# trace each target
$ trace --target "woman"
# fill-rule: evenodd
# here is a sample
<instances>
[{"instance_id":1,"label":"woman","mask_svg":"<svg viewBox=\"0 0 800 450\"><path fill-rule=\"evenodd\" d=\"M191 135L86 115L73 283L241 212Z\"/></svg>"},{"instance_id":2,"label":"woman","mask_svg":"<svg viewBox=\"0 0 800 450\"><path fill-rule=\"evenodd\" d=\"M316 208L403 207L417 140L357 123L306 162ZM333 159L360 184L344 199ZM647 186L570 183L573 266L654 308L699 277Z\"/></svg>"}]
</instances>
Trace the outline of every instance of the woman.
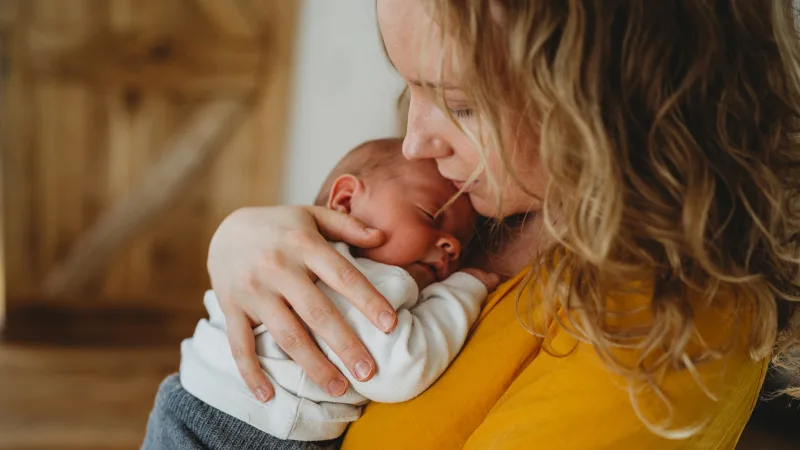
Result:
<instances>
[{"instance_id":1,"label":"woman","mask_svg":"<svg viewBox=\"0 0 800 450\"><path fill-rule=\"evenodd\" d=\"M525 2L377 0L379 23L387 54L408 85L410 100L404 156L435 159L441 173L467 194L480 214L504 221L507 231L475 264L512 278L491 295L466 347L444 376L422 396L401 405L371 404L347 434L343 448L720 448L733 449L755 403L770 355L791 363L788 351L799 335L793 316L798 295L800 153L792 138L800 111L800 60L790 0L589 1L536 0ZM267 401L272 392L253 355L252 324L263 322L284 348L322 388L346 381L316 349L301 322L321 335L359 379L368 379L379 369L311 281L318 276L347 296L380 328L390 333L395 319L391 308L363 278L324 244L324 237L366 247L379 244L381 233L335 212L299 207L246 209L232 214L218 229L210 247L209 270L229 321L229 341L243 377L257 398Z\"/></svg>"}]
</instances>

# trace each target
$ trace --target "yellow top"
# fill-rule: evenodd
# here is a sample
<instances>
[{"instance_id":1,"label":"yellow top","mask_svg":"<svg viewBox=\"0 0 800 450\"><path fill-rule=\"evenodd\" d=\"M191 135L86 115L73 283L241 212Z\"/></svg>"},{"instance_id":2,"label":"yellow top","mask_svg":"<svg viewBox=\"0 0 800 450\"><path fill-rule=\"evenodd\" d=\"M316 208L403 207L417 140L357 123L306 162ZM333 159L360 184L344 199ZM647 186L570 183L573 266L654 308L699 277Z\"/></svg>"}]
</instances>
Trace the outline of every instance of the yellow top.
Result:
<instances>
[{"instance_id":1,"label":"yellow top","mask_svg":"<svg viewBox=\"0 0 800 450\"><path fill-rule=\"evenodd\" d=\"M362 417L351 426L344 440L343 449L510 449L533 448L586 449L667 449L680 448L733 449L755 405L768 362L751 360L743 339L736 340L725 358L698 366L693 378L691 371L670 372L657 383L669 398L673 412L670 430L702 425L701 431L685 436L661 437L647 428L637 415L634 404L649 423L664 423L670 411L651 390L640 388L631 391L624 380L609 373L590 345L577 342L565 331L552 322L544 341L527 332L517 320L515 298L522 278L522 273L502 286L490 296L467 344L454 362L434 385L416 399L400 404L369 404ZM729 319L732 315L716 307L696 308L696 322L704 341L711 345L719 342L735 324ZM646 304L650 300L640 295L628 300ZM522 303L541 293L523 294ZM694 381L703 379L706 390Z\"/></svg>"}]
</instances>

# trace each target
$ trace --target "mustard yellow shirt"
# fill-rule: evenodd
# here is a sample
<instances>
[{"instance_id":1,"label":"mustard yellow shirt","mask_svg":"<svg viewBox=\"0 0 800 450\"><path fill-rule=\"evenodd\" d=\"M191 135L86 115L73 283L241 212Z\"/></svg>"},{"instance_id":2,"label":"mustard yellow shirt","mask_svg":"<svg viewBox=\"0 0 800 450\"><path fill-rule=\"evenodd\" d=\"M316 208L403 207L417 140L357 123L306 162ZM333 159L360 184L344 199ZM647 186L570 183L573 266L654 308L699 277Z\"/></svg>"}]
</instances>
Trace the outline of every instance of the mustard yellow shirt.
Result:
<instances>
[{"instance_id":1,"label":"mustard yellow shirt","mask_svg":"<svg viewBox=\"0 0 800 450\"><path fill-rule=\"evenodd\" d=\"M669 408L647 389L629 390L622 379L610 374L590 344L577 342L565 331L552 322L545 339L535 337L524 329L517 319L515 298L522 278L522 273L502 286L490 296L467 344L442 377L423 394L408 402L397 404L370 403L360 419L352 424L345 437L343 449L480 449L675 449L680 448L733 449L755 405L768 362L751 360L743 338L733 342L725 357L715 363L700 365L695 375L686 370L669 373L659 384L670 400ZM713 308L696 313L696 324L709 344L737 324L729 321L730 315ZM672 413L671 429L683 429L701 424L701 430L689 436L661 437L646 427L637 415L632 397L648 423L658 424ZM541 294L525 289L521 302ZM698 377L704 381L705 391L694 380ZM648 298L633 299L646 303Z\"/></svg>"}]
</instances>

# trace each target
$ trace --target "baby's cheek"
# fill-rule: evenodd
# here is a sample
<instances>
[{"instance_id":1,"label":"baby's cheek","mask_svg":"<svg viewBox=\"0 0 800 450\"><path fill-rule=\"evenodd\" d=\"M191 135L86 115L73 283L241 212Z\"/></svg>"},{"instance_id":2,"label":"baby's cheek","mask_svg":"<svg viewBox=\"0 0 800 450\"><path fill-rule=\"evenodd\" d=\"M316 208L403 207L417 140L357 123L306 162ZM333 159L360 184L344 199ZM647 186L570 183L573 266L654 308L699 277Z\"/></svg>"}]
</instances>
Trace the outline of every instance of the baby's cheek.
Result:
<instances>
[{"instance_id":1,"label":"baby's cheek","mask_svg":"<svg viewBox=\"0 0 800 450\"><path fill-rule=\"evenodd\" d=\"M406 259L410 262L420 260L426 256L430 247L434 245L434 231L425 226L419 226L415 227L408 227L399 232L395 233L393 245L396 245L398 253L404 254Z\"/></svg>"},{"instance_id":2,"label":"baby's cheek","mask_svg":"<svg viewBox=\"0 0 800 450\"><path fill-rule=\"evenodd\" d=\"M402 266L421 260L425 256L430 245L428 236L412 229L401 229L388 233L387 240L382 246L374 249L367 249L362 253L364 257L386 264Z\"/></svg>"}]
</instances>

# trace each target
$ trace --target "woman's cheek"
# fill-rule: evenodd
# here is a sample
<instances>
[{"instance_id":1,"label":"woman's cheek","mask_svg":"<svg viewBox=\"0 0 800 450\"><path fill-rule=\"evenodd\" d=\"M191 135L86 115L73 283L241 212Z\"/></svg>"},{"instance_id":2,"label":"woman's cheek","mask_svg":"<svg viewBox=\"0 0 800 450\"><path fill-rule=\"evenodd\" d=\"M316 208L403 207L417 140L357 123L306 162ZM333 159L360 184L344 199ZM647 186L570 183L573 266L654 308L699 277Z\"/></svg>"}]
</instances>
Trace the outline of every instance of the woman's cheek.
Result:
<instances>
[{"instance_id":1,"label":"woman's cheek","mask_svg":"<svg viewBox=\"0 0 800 450\"><path fill-rule=\"evenodd\" d=\"M501 200L496 192L485 186L480 189L470 192L469 197L472 206L479 215L486 217L490 217L499 219L503 219L512 215L524 212L525 208L520 208L514 205L510 197L505 197Z\"/></svg>"},{"instance_id":2,"label":"woman's cheek","mask_svg":"<svg viewBox=\"0 0 800 450\"><path fill-rule=\"evenodd\" d=\"M480 215L486 217L502 218L504 217L498 214L497 207L497 203L488 200L478 193L476 192L469 192L469 199L474 210Z\"/></svg>"}]
</instances>

